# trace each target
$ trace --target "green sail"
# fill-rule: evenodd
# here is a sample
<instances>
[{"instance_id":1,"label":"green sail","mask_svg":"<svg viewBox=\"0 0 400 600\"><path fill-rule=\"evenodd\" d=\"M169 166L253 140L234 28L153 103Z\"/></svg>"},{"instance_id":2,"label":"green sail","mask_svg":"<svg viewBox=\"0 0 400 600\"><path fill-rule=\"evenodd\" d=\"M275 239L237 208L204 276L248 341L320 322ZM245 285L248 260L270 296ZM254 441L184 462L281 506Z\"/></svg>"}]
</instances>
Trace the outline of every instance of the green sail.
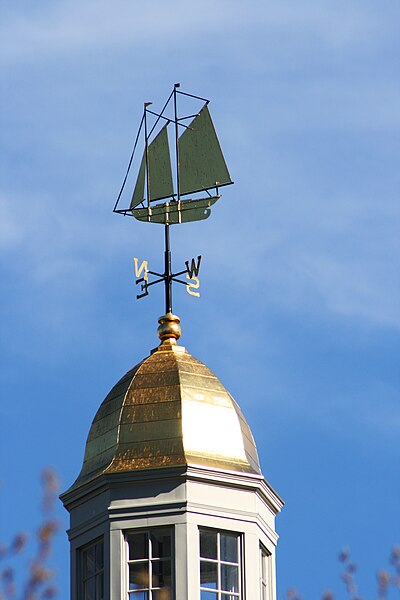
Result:
<instances>
[{"instance_id":1,"label":"green sail","mask_svg":"<svg viewBox=\"0 0 400 600\"><path fill-rule=\"evenodd\" d=\"M206 103L199 113L180 137L178 141L179 149L179 190L181 195L192 193L232 183L211 118Z\"/></svg>"},{"instance_id":2,"label":"green sail","mask_svg":"<svg viewBox=\"0 0 400 600\"><path fill-rule=\"evenodd\" d=\"M138 175L131 202L130 209L132 209L144 201L144 195L145 173L145 154L144 152L142 159Z\"/></svg>"},{"instance_id":3,"label":"green sail","mask_svg":"<svg viewBox=\"0 0 400 600\"><path fill-rule=\"evenodd\" d=\"M160 131L148 147L148 169L150 201L154 201L172 196L174 192L171 165L167 127L167 123ZM130 207L132 209L144 201L145 171L146 159L144 151Z\"/></svg>"}]
</instances>

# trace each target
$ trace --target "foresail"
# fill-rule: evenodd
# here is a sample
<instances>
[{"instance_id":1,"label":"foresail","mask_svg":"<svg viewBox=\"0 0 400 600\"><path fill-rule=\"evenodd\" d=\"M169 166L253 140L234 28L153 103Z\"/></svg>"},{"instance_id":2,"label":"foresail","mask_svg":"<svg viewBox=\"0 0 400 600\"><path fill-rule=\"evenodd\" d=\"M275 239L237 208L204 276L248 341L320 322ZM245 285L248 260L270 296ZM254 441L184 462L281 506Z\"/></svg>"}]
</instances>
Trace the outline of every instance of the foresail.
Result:
<instances>
[{"instance_id":1,"label":"foresail","mask_svg":"<svg viewBox=\"0 0 400 600\"><path fill-rule=\"evenodd\" d=\"M148 172L149 193L150 201L153 201L172 196L174 192L168 138L167 123L160 131L148 147ZM144 200L146 156L144 152L130 207L132 209L141 204Z\"/></svg>"},{"instance_id":2,"label":"foresail","mask_svg":"<svg viewBox=\"0 0 400 600\"><path fill-rule=\"evenodd\" d=\"M179 170L180 194L182 195L232 183L212 121L206 103L199 113L180 137L178 141L179 149Z\"/></svg>"},{"instance_id":3,"label":"foresail","mask_svg":"<svg viewBox=\"0 0 400 600\"><path fill-rule=\"evenodd\" d=\"M174 192L172 175L170 154L167 127L167 123L160 131L156 137L151 143L148 148L150 201L156 200L172 196Z\"/></svg>"},{"instance_id":4,"label":"foresail","mask_svg":"<svg viewBox=\"0 0 400 600\"><path fill-rule=\"evenodd\" d=\"M137 179L132 198L130 206L130 209L132 209L140 204L144 201L144 195L145 173L145 154L144 152L142 159Z\"/></svg>"}]
</instances>

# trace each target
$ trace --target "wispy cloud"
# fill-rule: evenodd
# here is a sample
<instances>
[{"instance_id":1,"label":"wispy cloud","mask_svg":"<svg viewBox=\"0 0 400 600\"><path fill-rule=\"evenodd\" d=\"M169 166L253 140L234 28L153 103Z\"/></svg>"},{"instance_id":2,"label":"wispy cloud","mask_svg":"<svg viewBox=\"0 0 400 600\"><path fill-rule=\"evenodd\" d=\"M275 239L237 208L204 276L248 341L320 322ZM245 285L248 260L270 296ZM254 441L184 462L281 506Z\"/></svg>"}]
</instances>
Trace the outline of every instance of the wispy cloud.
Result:
<instances>
[{"instance_id":1,"label":"wispy cloud","mask_svg":"<svg viewBox=\"0 0 400 600\"><path fill-rule=\"evenodd\" d=\"M312 510L313 530L342 535L343 514L356 521L363 506L358 557L364 566L375 560L364 541L366 520L372 528L376 499L370 495L371 464L375 462L375 489L393 488L391 477L376 479L378 470L387 472L388 457L397 452L400 420L393 355L400 323L397 238L398 222L398 150L399 106L398 71L400 3L389 0L251 0L157 1L140 3L129 0L18 0L0 5L1 122L0 245L3 385L11 409L1 438L10 455L6 468L20 498L26 496L26 481L15 473L40 470L45 455L52 455L64 479L72 481L81 461L85 435L97 405L120 374L156 344L156 319L164 308L161 288L136 303L132 257L136 255L163 269L163 238L161 229L110 213L128 160L143 101L149 99L160 105L174 81L212 100L211 110L235 185L226 189L207 222L172 229L173 262L180 266L188 257L203 254L200 300L189 298L182 288L176 290L173 307L182 318L184 346L214 369L252 418L257 441L269 470L273 453L276 472L296 489L289 503L296 539L310 542L302 554L311 556L316 546L302 516L316 503L316 476L320 510ZM298 566L298 583L314 598L325 585L321 564L311 589L307 568L290 556L286 563ZM372 535L386 551L394 520L386 508ZM364 454L366 466L344 483L340 470L352 453ZM309 457L319 454L323 443L328 458L307 473L303 450L308 445ZM337 517L341 527L327 529L326 512ZM61 587L68 589L68 568L60 569ZM18 439L27 439L33 451L27 454ZM354 489L368 490L362 497Z\"/></svg>"},{"instance_id":2,"label":"wispy cloud","mask_svg":"<svg viewBox=\"0 0 400 600\"><path fill-rule=\"evenodd\" d=\"M32 60L66 53L73 54L105 45L111 47L129 45L139 47L156 39L158 49L164 40L176 36L180 43L185 43L195 35L199 35L199 41L207 35L227 36L236 31L240 36L248 29L253 32L269 30L273 39L278 40L283 29L287 35L292 30L294 43L301 34L317 44L322 42L335 49L341 49L382 38L387 31L387 20L384 15L380 17L372 2L339 2L323 5L315 0L309 0L300 4L293 0L278 3L254 1L247 5L237 0L221 0L217 3L208 0L196 5L179 0L167 3L160 1L141 4L118 0L112 6L105 0L89 0L79 3L74 0L54 2L42 2L40 6L27 6L4 9L3 25L0 29L2 40L2 61ZM386 10L390 10L391 4L386 2Z\"/></svg>"},{"instance_id":3,"label":"wispy cloud","mask_svg":"<svg viewBox=\"0 0 400 600\"><path fill-rule=\"evenodd\" d=\"M10 90L4 129L12 154L6 166L16 170L17 181L2 186L1 244L6 269L19 269L25 261L33 285L49 288L63 284L54 274L63 273L66 287L72 285L70 271L88 271L94 279L103 277L104 258L114 259L127 248L133 253L140 244L151 259L155 250L156 232L138 224L116 221L101 203L113 202L119 176L105 164L120 164L122 131L109 118L111 101L122 94L121 82L115 83L112 72L100 87L115 85L115 95L96 94L98 88L87 83L79 64L88 51L103 48L119 62L123 46L129 51L128 65L137 48L141 54L133 63L135 70L146 59L150 61L149 78L158 63L167 64L162 41L167 40L175 56L185 46L185 59L191 64L201 63L210 86L221 76L221 89L227 84L226 110L220 110L221 139L230 156L236 187L226 190L211 220L197 229L199 243L206 239L206 250L210 257L206 276L216 282L228 264L231 293L247 284L257 291L254 301L260 311L270 306L326 311L335 315L351 316L387 326L399 327L399 284L396 272L396 222L399 218L393 173L396 153L393 134L400 121L398 90L381 55L386 56L394 43L394 22L372 2L340 2L322 6L318 1L269 3L253 2L250 7L239 1L203 2L194 10L182 2L137 4L119 0L111 6L104 0L80 2L69 1L43 2L40 7L8 8L0 26L3 66L14 65L22 74L14 91ZM36 70L34 87L26 74L30 64L44 60L70 67L66 74ZM192 245L193 233L191 226L173 236L176 250L185 256ZM201 43L209 35L216 43L211 50ZM82 89L88 110L79 112ZM217 77L213 69L216 63L225 65ZM151 45L158 54L145 55ZM117 171L121 176L127 155ZM226 60L233 51L234 64ZM388 2L385 11L396 11ZM251 82L260 88L246 89Z\"/></svg>"}]
</instances>

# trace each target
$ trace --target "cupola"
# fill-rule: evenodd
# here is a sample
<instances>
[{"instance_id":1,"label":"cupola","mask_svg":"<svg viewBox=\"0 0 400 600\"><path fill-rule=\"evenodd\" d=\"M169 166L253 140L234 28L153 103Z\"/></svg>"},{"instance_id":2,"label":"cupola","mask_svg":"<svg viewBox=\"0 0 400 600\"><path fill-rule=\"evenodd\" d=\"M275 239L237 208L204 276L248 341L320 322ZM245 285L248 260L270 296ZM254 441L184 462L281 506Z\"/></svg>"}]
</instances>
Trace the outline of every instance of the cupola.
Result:
<instances>
[{"instance_id":1,"label":"cupola","mask_svg":"<svg viewBox=\"0 0 400 600\"><path fill-rule=\"evenodd\" d=\"M208 108L208 99L182 92L177 83L160 113L146 103L127 173L113 211L165 230L164 272L150 270L147 261L134 260L138 299L146 297L157 283L165 283L165 315L159 319L158 335L161 344L119 380L100 405L89 431L82 468L75 482L61 498L70 515L71 581L71 600L276 600L275 551L278 537L275 530L275 518L282 507L282 501L261 473L255 442L249 427L238 405L210 368L192 356L178 343L181 333L179 318L172 312L172 284L184 284L189 295L199 297L201 255L185 262L186 268L176 272L172 270L170 227L207 219L220 196L220 188L232 183ZM141 132L145 135L136 183L130 194L130 204L122 209L120 203ZM202 104L200 110L179 113L178 104L184 100ZM175 155L171 163L169 139L173 130Z\"/></svg>"},{"instance_id":2,"label":"cupola","mask_svg":"<svg viewBox=\"0 0 400 600\"><path fill-rule=\"evenodd\" d=\"M274 520L283 503L261 474L255 443L249 427L237 403L209 368L189 354L177 341L180 334L179 318L168 314L160 319L160 345L119 380L100 405L89 432L82 469L76 481L61 498L71 515L71 583L73 600L275 600L275 546L277 541Z\"/></svg>"}]
</instances>

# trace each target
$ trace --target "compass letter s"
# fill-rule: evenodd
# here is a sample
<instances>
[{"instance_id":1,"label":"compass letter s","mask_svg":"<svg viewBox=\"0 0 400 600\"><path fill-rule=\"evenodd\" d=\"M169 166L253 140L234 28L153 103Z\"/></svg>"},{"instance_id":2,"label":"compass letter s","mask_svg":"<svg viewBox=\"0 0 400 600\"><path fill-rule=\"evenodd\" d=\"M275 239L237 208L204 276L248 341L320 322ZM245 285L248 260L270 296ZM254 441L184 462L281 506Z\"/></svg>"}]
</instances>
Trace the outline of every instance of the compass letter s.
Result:
<instances>
[{"instance_id":1,"label":"compass letter s","mask_svg":"<svg viewBox=\"0 0 400 600\"><path fill-rule=\"evenodd\" d=\"M195 291L193 291L198 289L200 285L200 282L197 276L194 276L190 277L189 274L186 274L186 278L188 279L188 283L186 285L186 289L187 293L191 295L196 297L200 297L200 293Z\"/></svg>"}]
</instances>

